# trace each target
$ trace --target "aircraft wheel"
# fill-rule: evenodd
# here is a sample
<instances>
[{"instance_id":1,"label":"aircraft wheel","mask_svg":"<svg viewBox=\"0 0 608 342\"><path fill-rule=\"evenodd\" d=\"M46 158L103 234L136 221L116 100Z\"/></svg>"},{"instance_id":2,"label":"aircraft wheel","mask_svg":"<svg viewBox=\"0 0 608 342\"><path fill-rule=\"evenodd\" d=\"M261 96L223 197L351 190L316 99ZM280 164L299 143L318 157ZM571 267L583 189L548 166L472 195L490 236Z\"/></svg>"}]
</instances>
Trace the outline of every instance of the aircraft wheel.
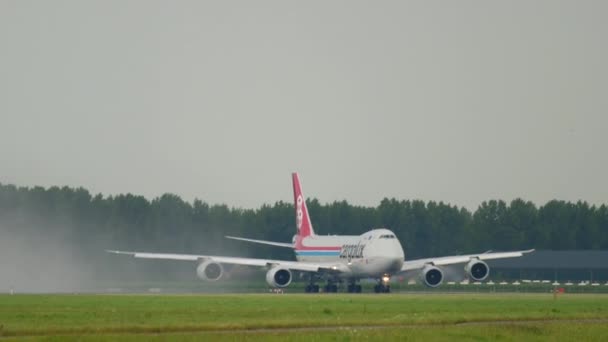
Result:
<instances>
[{"instance_id":1,"label":"aircraft wheel","mask_svg":"<svg viewBox=\"0 0 608 342\"><path fill-rule=\"evenodd\" d=\"M374 286L374 292L377 293L390 293L390 286L388 285L378 284Z\"/></svg>"},{"instance_id":2,"label":"aircraft wheel","mask_svg":"<svg viewBox=\"0 0 608 342\"><path fill-rule=\"evenodd\" d=\"M324 292L329 293L337 293L338 289L338 286L335 284L327 284L324 288Z\"/></svg>"}]
</instances>

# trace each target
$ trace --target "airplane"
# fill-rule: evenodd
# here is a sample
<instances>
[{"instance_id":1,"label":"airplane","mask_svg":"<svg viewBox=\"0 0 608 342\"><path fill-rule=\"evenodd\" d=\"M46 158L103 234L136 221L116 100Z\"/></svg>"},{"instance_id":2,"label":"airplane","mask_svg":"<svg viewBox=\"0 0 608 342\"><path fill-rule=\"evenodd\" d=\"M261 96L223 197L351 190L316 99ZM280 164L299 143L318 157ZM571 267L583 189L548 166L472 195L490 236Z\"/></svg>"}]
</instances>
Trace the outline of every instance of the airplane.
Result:
<instances>
[{"instance_id":1,"label":"airplane","mask_svg":"<svg viewBox=\"0 0 608 342\"><path fill-rule=\"evenodd\" d=\"M297 172L292 177L296 225L297 231L290 243L252 239L241 237L225 236L230 239L293 249L297 261L186 254L157 253L105 250L109 253L130 255L137 258L177 260L197 262L196 274L200 279L210 281L220 280L224 272L223 264L254 266L267 268L266 281L272 288L284 288L290 285L296 271L308 276L308 283L304 290L308 293L320 292L319 281L325 281L324 292L338 292L338 284L347 283L346 290L350 293L361 293L360 279L377 279L377 284L373 287L376 293L390 293L390 279L395 275L413 271L419 272L420 279L427 287L438 287L444 279L444 267L462 264L464 274L473 281L484 281L489 275L490 268L485 260L519 257L535 249L506 252L486 252L477 254L450 256L410 260L405 260L403 248L395 234L386 228L373 229L360 235L341 236L335 235L324 236L315 234Z\"/></svg>"}]
</instances>

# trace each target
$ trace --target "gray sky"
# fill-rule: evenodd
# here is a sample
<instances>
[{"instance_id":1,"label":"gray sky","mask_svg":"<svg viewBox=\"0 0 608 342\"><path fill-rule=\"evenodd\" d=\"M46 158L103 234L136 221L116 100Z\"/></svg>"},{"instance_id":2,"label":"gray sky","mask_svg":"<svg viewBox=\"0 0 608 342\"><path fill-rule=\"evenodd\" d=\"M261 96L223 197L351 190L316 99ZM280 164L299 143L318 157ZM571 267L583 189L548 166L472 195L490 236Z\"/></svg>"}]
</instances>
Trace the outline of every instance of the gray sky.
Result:
<instances>
[{"instance_id":1,"label":"gray sky","mask_svg":"<svg viewBox=\"0 0 608 342\"><path fill-rule=\"evenodd\" d=\"M131 192L151 198L167 192L233 206L254 207L279 200L291 201L290 171L300 171L305 193L324 202L345 199L354 204L375 205L384 197L407 199L440 200L474 209L482 200L524 198L540 204L554 198L606 204L608 191L608 65L608 2L602 1L194 1L0 1L0 182L22 185L75 185L106 194Z\"/></svg>"}]
</instances>

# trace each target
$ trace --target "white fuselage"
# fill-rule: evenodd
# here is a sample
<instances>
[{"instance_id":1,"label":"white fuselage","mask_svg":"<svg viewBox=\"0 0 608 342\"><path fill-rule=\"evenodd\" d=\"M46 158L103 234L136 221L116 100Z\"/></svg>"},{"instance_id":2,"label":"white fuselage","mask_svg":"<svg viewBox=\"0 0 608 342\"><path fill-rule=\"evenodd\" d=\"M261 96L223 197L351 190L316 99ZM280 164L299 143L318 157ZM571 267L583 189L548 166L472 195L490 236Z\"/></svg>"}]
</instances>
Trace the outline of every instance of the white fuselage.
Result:
<instances>
[{"instance_id":1,"label":"white fuselage","mask_svg":"<svg viewBox=\"0 0 608 342\"><path fill-rule=\"evenodd\" d=\"M295 253L298 261L309 262L316 262L335 265L342 271L340 276L344 278L375 277L380 277L393 274L401 270L404 260L404 254L401 244L393 232L387 229L375 229L358 236L311 236L303 238L300 243L296 243Z\"/></svg>"}]
</instances>

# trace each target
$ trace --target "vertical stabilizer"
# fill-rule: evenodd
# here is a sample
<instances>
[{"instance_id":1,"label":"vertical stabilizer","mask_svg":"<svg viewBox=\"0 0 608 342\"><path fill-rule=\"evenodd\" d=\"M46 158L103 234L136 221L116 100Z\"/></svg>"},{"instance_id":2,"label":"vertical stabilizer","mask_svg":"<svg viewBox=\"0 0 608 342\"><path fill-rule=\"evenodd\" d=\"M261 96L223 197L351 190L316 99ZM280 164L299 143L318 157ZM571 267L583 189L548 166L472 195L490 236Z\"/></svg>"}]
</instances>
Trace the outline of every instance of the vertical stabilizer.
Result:
<instances>
[{"instance_id":1,"label":"vertical stabilizer","mask_svg":"<svg viewBox=\"0 0 608 342\"><path fill-rule=\"evenodd\" d=\"M303 194L298 175L297 173L292 173L293 188L294 196L294 200L296 219L297 235L300 239L308 236L315 236L314 232L306 204L306 199Z\"/></svg>"}]
</instances>

